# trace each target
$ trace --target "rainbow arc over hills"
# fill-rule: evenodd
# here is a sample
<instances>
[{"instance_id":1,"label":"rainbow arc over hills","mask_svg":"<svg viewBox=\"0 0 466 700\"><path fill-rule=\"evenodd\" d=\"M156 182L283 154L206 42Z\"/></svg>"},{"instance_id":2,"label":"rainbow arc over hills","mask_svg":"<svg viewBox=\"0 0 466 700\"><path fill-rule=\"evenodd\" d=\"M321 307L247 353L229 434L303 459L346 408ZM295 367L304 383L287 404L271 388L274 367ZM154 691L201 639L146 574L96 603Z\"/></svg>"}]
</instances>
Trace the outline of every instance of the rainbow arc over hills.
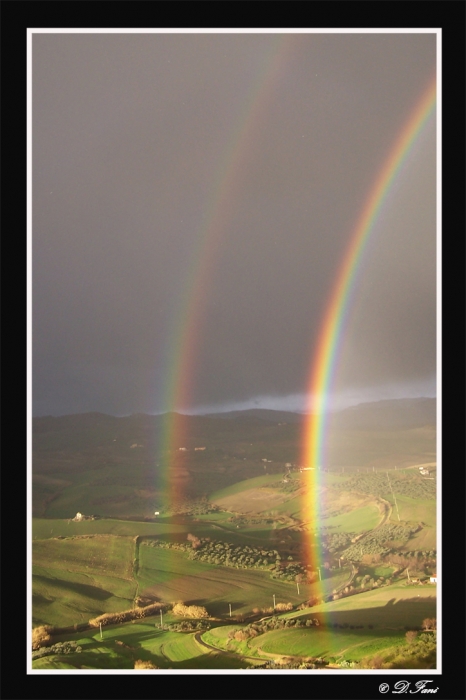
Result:
<instances>
[{"instance_id":1,"label":"rainbow arc over hills","mask_svg":"<svg viewBox=\"0 0 466 700\"><path fill-rule=\"evenodd\" d=\"M421 96L395 140L374 182L352 232L323 315L317 344L311 361L307 392L307 416L304 425L301 462L306 468L303 519L311 529L305 533L304 545L307 563L313 569L321 568L324 564L319 539L312 532L321 521L322 495L322 476L326 465L325 452L329 406L341 345L341 341L351 308L351 304L356 280L360 271L367 243L381 215L383 206L395 180L423 129L435 111L436 97L436 80L434 76Z\"/></svg>"},{"instance_id":2,"label":"rainbow arc over hills","mask_svg":"<svg viewBox=\"0 0 466 700\"><path fill-rule=\"evenodd\" d=\"M198 234L199 244L186 280L179 313L173 315L175 320L168 344L172 354L168 368L165 389L165 415L159 438L158 490L168 495L168 500L173 501L183 497L184 490L183 467L183 452L177 452L185 443L187 432L183 415L174 411L188 405L195 377L195 364L202 335L203 313L208 296L221 241L230 220L236 188L240 185L241 172L254 146L254 140L260 132L261 118L277 83L285 73L292 36L276 37L273 46L259 69L257 77L244 101L240 118L219 166L212 197L206 205L205 222ZM311 528L303 537L307 564L313 569L324 566L318 539L314 540L312 530L321 520L320 490L322 470L325 466L325 446L327 434L328 404L337 365L343 332L349 316L356 278L361 269L365 250L391 188L423 129L434 113L436 101L436 79L434 75L395 140L377 175L352 232L323 315L317 344L311 360L307 387L308 405L302 440L301 463L310 469L304 472L305 483L302 518Z\"/></svg>"}]
</instances>

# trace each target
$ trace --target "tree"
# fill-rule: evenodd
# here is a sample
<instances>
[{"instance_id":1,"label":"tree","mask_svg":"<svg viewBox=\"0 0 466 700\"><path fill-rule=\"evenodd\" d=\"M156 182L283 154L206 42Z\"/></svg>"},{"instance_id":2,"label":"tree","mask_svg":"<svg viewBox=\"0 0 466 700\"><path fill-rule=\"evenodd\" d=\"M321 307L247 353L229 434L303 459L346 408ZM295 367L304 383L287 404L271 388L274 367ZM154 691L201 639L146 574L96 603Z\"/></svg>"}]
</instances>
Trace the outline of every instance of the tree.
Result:
<instances>
[{"instance_id":1,"label":"tree","mask_svg":"<svg viewBox=\"0 0 466 700\"><path fill-rule=\"evenodd\" d=\"M193 549L194 549L198 548L201 544L201 540L194 535L190 533L188 533L187 538L187 540L191 542Z\"/></svg>"},{"instance_id":2,"label":"tree","mask_svg":"<svg viewBox=\"0 0 466 700\"><path fill-rule=\"evenodd\" d=\"M382 668L383 664L383 659L380 655L376 655L371 659L371 663L370 668L377 669L378 669Z\"/></svg>"},{"instance_id":3,"label":"tree","mask_svg":"<svg viewBox=\"0 0 466 700\"><path fill-rule=\"evenodd\" d=\"M48 625L44 625L33 629L32 632L32 649L36 650L43 646L46 646L51 639L50 633L53 629L53 627Z\"/></svg>"},{"instance_id":4,"label":"tree","mask_svg":"<svg viewBox=\"0 0 466 700\"><path fill-rule=\"evenodd\" d=\"M410 630L411 631L407 631L405 636L408 644L412 644L415 640L417 636L418 633L416 631Z\"/></svg>"},{"instance_id":5,"label":"tree","mask_svg":"<svg viewBox=\"0 0 466 700\"><path fill-rule=\"evenodd\" d=\"M436 630L436 620L435 618L431 619L430 618L426 618L425 620L424 618L422 625L423 629L427 631Z\"/></svg>"}]
</instances>

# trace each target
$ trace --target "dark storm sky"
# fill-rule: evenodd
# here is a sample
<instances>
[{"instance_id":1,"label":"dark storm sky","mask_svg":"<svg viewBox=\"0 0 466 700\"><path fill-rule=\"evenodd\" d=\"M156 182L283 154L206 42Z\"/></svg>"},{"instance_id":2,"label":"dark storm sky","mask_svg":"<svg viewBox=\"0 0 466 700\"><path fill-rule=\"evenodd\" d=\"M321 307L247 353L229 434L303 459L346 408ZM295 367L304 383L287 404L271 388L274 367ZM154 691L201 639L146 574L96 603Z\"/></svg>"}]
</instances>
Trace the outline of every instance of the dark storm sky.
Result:
<instances>
[{"instance_id":1,"label":"dark storm sky","mask_svg":"<svg viewBox=\"0 0 466 700\"><path fill-rule=\"evenodd\" d=\"M393 143L434 73L436 58L434 34L299 34L281 43L274 36L253 34L57 34L34 34L32 58L33 169L32 290L33 415L102 411L116 415L167 410L166 388L178 349L175 330L192 292L188 278L201 247L221 176L230 187L228 216L222 216L213 265L206 281L207 301L201 311L201 340L195 360L194 394L189 408L240 405L299 408L322 315L356 219ZM364 259L335 385L341 404L394 396L433 395L435 388L436 242L435 129L432 121L418 139L388 198Z\"/></svg>"}]
</instances>

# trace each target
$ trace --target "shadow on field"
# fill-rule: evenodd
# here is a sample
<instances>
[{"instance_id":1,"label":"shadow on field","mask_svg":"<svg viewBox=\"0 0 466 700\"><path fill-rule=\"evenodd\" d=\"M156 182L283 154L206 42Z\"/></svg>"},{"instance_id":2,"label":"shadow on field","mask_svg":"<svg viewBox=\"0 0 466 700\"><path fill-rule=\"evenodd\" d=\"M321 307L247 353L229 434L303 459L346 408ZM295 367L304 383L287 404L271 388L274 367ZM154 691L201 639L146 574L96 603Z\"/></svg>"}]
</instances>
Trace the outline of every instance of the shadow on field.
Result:
<instances>
[{"instance_id":1,"label":"shadow on field","mask_svg":"<svg viewBox=\"0 0 466 700\"><path fill-rule=\"evenodd\" d=\"M46 586L52 584L58 587L69 590L80 595L91 598L95 600L106 600L114 595L112 593L105 589L100 588L96 586L74 582L67 581L59 578L51 578L39 575L34 575L34 579L42 581Z\"/></svg>"},{"instance_id":2,"label":"shadow on field","mask_svg":"<svg viewBox=\"0 0 466 700\"><path fill-rule=\"evenodd\" d=\"M421 628L424 618L436 618L436 597L414 597L401 600L389 599L386 604L375 607L361 608L350 610L337 610L324 613L319 612L313 613L312 609L304 613L303 618L317 618L321 621L323 628L328 627L360 628L369 629L412 629Z\"/></svg>"},{"instance_id":3,"label":"shadow on field","mask_svg":"<svg viewBox=\"0 0 466 700\"><path fill-rule=\"evenodd\" d=\"M46 597L41 594L37 593L34 593L32 597L33 601L33 605L42 605L40 606L49 605L56 601L54 600L56 599L48 598Z\"/></svg>"}]
</instances>

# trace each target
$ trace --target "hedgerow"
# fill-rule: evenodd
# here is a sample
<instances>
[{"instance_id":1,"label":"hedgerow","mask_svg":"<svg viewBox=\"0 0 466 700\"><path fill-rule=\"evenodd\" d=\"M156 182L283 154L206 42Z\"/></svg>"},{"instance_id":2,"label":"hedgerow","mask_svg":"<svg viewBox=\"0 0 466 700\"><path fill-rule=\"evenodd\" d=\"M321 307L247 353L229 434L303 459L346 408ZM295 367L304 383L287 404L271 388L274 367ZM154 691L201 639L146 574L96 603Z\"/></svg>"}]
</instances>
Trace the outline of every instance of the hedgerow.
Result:
<instances>
[{"instance_id":1,"label":"hedgerow","mask_svg":"<svg viewBox=\"0 0 466 700\"><path fill-rule=\"evenodd\" d=\"M265 569L271 572L272 577L293 581L297 575L306 575L307 571L298 562L282 561L277 550L245 545L238 546L222 541L213 540L205 538L198 538L188 534L189 543L171 542L160 540L145 540L141 544L148 546L169 549L175 549L186 553L190 559L207 563L236 568L253 569Z\"/></svg>"},{"instance_id":2,"label":"hedgerow","mask_svg":"<svg viewBox=\"0 0 466 700\"><path fill-rule=\"evenodd\" d=\"M89 621L89 626L93 628L96 627L125 622L136 619L140 619L151 615L161 610L165 610L169 607L165 604L157 602L147 606L114 613L106 613L90 620Z\"/></svg>"},{"instance_id":3,"label":"hedgerow","mask_svg":"<svg viewBox=\"0 0 466 700\"><path fill-rule=\"evenodd\" d=\"M77 643L73 641L67 641L63 642L58 642L51 646L41 648L32 652L32 660L37 659L45 656L52 655L60 655L74 653L81 653L82 647L77 645Z\"/></svg>"},{"instance_id":4,"label":"hedgerow","mask_svg":"<svg viewBox=\"0 0 466 700\"><path fill-rule=\"evenodd\" d=\"M202 619L195 622L190 620L184 620L178 623L172 623L166 626L167 630L178 632L205 631L211 629L211 624L206 620Z\"/></svg>"}]
</instances>

